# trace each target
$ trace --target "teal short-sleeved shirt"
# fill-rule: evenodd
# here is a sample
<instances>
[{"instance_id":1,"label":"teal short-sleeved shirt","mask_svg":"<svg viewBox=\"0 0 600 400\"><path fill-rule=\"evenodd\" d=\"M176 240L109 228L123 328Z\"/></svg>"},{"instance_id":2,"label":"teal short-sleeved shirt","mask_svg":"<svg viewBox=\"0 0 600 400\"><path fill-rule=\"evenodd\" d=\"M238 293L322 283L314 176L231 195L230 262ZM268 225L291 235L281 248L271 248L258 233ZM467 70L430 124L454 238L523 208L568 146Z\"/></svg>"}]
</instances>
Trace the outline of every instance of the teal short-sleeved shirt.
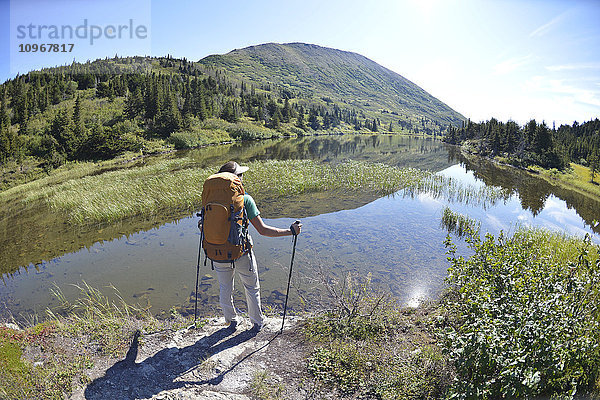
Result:
<instances>
[{"instance_id":1,"label":"teal short-sleeved shirt","mask_svg":"<svg viewBox=\"0 0 600 400\"><path fill-rule=\"evenodd\" d=\"M248 194L244 194L244 206L249 220L253 219L260 214L260 211L259 211L253 198Z\"/></svg>"}]
</instances>

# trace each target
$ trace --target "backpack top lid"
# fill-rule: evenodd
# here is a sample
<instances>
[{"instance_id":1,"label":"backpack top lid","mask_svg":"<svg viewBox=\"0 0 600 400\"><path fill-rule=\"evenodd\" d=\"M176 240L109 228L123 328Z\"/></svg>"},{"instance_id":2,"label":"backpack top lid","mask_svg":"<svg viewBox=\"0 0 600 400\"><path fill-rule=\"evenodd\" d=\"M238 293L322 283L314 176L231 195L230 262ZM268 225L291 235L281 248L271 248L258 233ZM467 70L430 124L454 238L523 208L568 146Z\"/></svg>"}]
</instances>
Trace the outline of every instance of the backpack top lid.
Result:
<instances>
[{"instance_id":1,"label":"backpack top lid","mask_svg":"<svg viewBox=\"0 0 600 400\"><path fill-rule=\"evenodd\" d=\"M222 172L209 176L203 184L202 199L202 206L204 207L209 203L218 203L224 205L234 204L236 210L243 207L243 196L245 193L241 179L235 174L227 172ZM242 195L241 206L240 208L238 196Z\"/></svg>"}]
</instances>

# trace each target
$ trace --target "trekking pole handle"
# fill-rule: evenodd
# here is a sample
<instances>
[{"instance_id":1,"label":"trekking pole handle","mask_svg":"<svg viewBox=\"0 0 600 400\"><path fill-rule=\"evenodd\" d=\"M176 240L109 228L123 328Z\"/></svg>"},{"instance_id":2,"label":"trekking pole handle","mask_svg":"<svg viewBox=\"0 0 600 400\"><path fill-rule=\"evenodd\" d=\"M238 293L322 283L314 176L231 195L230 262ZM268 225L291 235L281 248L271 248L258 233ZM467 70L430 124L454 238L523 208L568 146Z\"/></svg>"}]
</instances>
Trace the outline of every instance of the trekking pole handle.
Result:
<instances>
[{"instance_id":1,"label":"trekking pole handle","mask_svg":"<svg viewBox=\"0 0 600 400\"><path fill-rule=\"evenodd\" d=\"M301 221L300 220L296 220L291 226L290 224L290 230L293 236L297 236L298 235L295 231L293 227L293 225L300 225L301 223Z\"/></svg>"}]
</instances>

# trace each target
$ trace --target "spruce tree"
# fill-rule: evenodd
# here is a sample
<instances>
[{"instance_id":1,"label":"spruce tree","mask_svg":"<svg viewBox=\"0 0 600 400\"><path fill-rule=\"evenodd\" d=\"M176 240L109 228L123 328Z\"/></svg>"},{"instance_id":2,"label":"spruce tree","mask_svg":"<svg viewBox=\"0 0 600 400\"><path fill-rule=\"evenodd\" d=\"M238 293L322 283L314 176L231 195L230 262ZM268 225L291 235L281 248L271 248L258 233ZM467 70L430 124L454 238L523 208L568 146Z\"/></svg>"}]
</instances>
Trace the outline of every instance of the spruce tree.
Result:
<instances>
[{"instance_id":1,"label":"spruce tree","mask_svg":"<svg viewBox=\"0 0 600 400\"><path fill-rule=\"evenodd\" d=\"M76 99L71 123L74 140L72 153L77 153L78 155L80 149L86 138L86 133L85 126L83 121L82 112L82 101L80 96L78 95Z\"/></svg>"},{"instance_id":2,"label":"spruce tree","mask_svg":"<svg viewBox=\"0 0 600 400\"><path fill-rule=\"evenodd\" d=\"M273 129L277 129L280 127L280 123L282 119L282 115L278 107L274 115L271 117L270 126Z\"/></svg>"},{"instance_id":3,"label":"spruce tree","mask_svg":"<svg viewBox=\"0 0 600 400\"><path fill-rule=\"evenodd\" d=\"M290 121L293 112L291 107L290 106L288 98L285 98L285 100L283 108L281 113L283 122L287 123Z\"/></svg>"},{"instance_id":4,"label":"spruce tree","mask_svg":"<svg viewBox=\"0 0 600 400\"><path fill-rule=\"evenodd\" d=\"M200 120L203 121L208 118L208 113L206 105L206 100L202 97L201 97L198 102L198 114L197 114Z\"/></svg>"},{"instance_id":5,"label":"spruce tree","mask_svg":"<svg viewBox=\"0 0 600 400\"><path fill-rule=\"evenodd\" d=\"M10 146L11 148L10 140L8 134L8 128L4 124L0 122L0 163L4 162L9 158L10 154Z\"/></svg>"},{"instance_id":6,"label":"spruce tree","mask_svg":"<svg viewBox=\"0 0 600 400\"><path fill-rule=\"evenodd\" d=\"M81 110L81 99L79 95L78 95L75 102L72 119L74 125L76 126L81 124L82 123Z\"/></svg>"},{"instance_id":7,"label":"spruce tree","mask_svg":"<svg viewBox=\"0 0 600 400\"><path fill-rule=\"evenodd\" d=\"M10 127L11 123L10 116L8 112L8 104L6 89L5 87L2 91L2 95L0 98L0 124L2 124L6 127Z\"/></svg>"},{"instance_id":8,"label":"spruce tree","mask_svg":"<svg viewBox=\"0 0 600 400\"><path fill-rule=\"evenodd\" d=\"M551 138L551 133L544 122L535 128L534 143L534 151L539 154L545 151L551 150L552 143Z\"/></svg>"},{"instance_id":9,"label":"spruce tree","mask_svg":"<svg viewBox=\"0 0 600 400\"><path fill-rule=\"evenodd\" d=\"M144 102L141 91L139 86L134 89L134 92L130 92L125 102L124 110L126 115L128 119L134 119L142 114L144 110Z\"/></svg>"},{"instance_id":10,"label":"spruce tree","mask_svg":"<svg viewBox=\"0 0 600 400\"><path fill-rule=\"evenodd\" d=\"M232 101L228 100L227 100L224 107L220 117L225 120L233 123L238 121L239 119L238 114L237 116L236 108Z\"/></svg>"},{"instance_id":11,"label":"spruce tree","mask_svg":"<svg viewBox=\"0 0 600 400\"><path fill-rule=\"evenodd\" d=\"M371 128L372 131L374 132L378 132L379 129L378 128L377 119L375 118L374 117L373 122Z\"/></svg>"},{"instance_id":12,"label":"spruce tree","mask_svg":"<svg viewBox=\"0 0 600 400\"><path fill-rule=\"evenodd\" d=\"M38 107L41 112L45 111L49 105L48 87L46 85L40 92L40 94L38 98Z\"/></svg>"},{"instance_id":13,"label":"spruce tree","mask_svg":"<svg viewBox=\"0 0 600 400\"><path fill-rule=\"evenodd\" d=\"M297 127L303 130L306 130L306 126L304 120L304 113L302 108L300 108L300 109L297 116L296 127Z\"/></svg>"},{"instance_id":14,"label":"spruce tree","mask_svg":"<svg viewBox=\"0 0 600 400\"><path fill-rule=\"evenodd\" d=\"M310 112L309 113L309 118L308 120L310 128L314 130L318 130L322 127L318 119L318 116L317 111L315 108L311 108Z\"/></svg>"},{"instance_id":15,"label":"spruce tree","mask_svg":"<svg viewBox=\"0 0 600 400\"><path fill-rule=\"evenodd\" d=\"M590 155L587 160L588 162L589 167L591 176L591 182L595 184L594 180L596 176L600 170L600 156L597 150L595 151L590 153Z\"/></svg>"},{"instance_id":16,"label":"spruce tree","mask_svg":"<svg viewBox=\"0 0 600 400\"><path fill-rule=\"evenodd\" d=\"M7 107L6 88L2 92L2 96L0 99L0 162L4 162L12 156L11 151L12 144L12 140L10 132L10 125L11 127L10 117L8 113Z\"/></svg>"},{"instance_id":17,"label":"spruce tree","mask_svg":"<svg viewBox=\"0 0 600 400\"><path fill-rule=\"evenodd\" d=\"M50 131L50 135L55 139L58 144L58 151L62 154L68 157L74 153L76 149L75 147L76 141L69 119L67 115L67 111L64 109L58 112L51 125Z\"/></svg>"}]
</instances>

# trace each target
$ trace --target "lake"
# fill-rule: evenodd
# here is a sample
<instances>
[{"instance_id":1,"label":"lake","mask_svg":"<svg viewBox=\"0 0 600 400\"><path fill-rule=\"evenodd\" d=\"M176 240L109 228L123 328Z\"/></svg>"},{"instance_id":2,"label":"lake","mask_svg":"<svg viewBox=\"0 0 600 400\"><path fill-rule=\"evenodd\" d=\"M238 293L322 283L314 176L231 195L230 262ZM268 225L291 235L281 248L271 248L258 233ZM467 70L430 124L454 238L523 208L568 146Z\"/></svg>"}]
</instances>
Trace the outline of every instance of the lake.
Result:
<instances>
[{"instance_id":1,"label":"lake","mask_svg":"<svg viewBox=\"0 0 600 400\"><path fill-rule=\"evenodd\" d=\"M202 166L217 166L233 158L241 163L255 160L278 159L283 160L314 159L332 163L350 159L427 169L477 187L492 186L502 188L503 198L491 204L465 204L429 194L400 192L380 198L360 193L319 193L274 201L262 200L260 193L253 193L265 223L284 228L300 218L305 226L298 240L290 301L292 308L312 310L331 301L322 283L342 279L348 273L371 278L372 285L389 290L405 305L417 305L420 299L435 297L442 287L448 264L443 243L447 233L440 225L442 210L447 207L481 221L482 232L513 232L520 226L537 226L581 236L588 233L600 244L599 227L592 228L593 220L599 218L600 203L590 197L559 187L515 169L501 167L482 159L462 156L459 151L436 140L395 135L343 135L261 141L224 145L174 153L165 157L190 157ZM79 228L69 225L43 206L19 207L5 206L0 223L0 269L3 281L0 287L0 318L14 317L22 321L59 304L50 292L58 286L70 300L78 295L76 287L84 282L113 296L107 285L115 285L125 301L147 307L158 316L174 310L188 316L192 311L199 237L196 216L174 214L131 220L107 226ZM279 312L284 299L292 245L291 238L264 238L251 229L260 273L264 307ZM218 313L218 284L209 263L201 268L199 302L201 314ZM245 308L240 283L236 282L236 307ZM468 253L465 245L455 238L461 252Z\"/></svg>"}]
</instances>

